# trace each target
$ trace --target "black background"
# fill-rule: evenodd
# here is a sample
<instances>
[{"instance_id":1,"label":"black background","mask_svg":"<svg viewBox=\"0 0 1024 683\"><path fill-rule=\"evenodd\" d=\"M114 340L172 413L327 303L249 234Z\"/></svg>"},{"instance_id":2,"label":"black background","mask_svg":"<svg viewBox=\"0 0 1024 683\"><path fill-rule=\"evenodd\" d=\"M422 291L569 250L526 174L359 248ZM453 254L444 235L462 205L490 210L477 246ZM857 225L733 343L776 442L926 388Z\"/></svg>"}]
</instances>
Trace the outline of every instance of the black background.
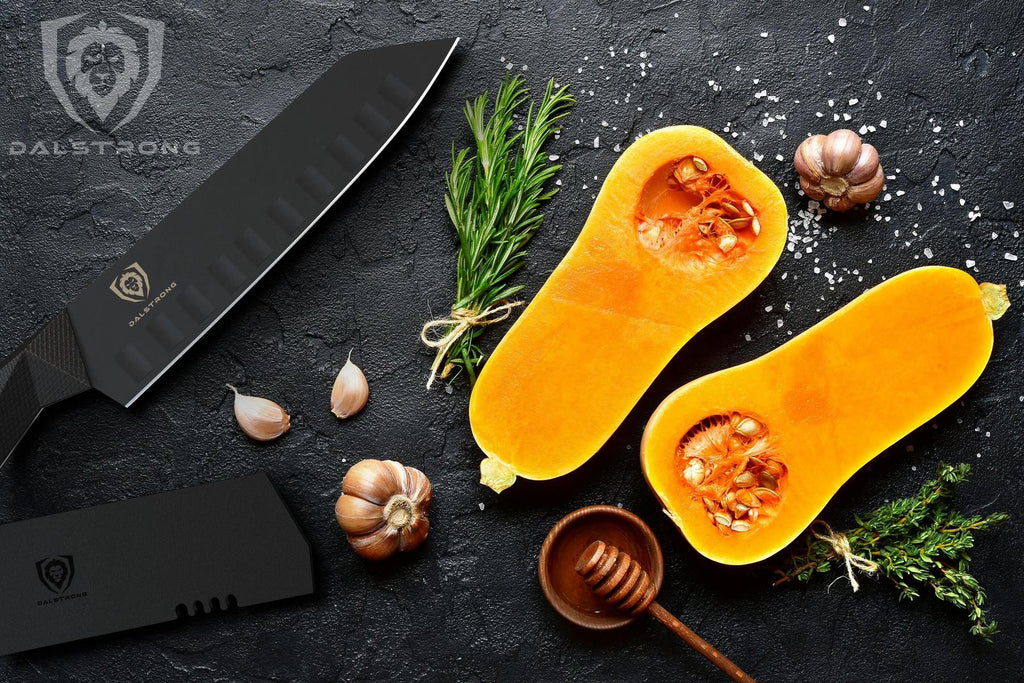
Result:
<instances>
[{"instance_id":1,"label":"black background","mask_svg":"<svg viewBox=\"0 0 1024 683\"><path fill-rule=\"evenodd\" d=\"M91 393L46 414L0 476L0 521L11 521L261 470L268 471L312 540L319 586L315 597L14 656L0 661L0 678L12 680L317 680L398 678L404 680L698 680L718 674L666 630L649 620L615 633L593 635L565 623L546 605L535 576L538 549L552 523L579 505L618 503L646 518L661 539L668 563L662 603L760 680L1021 680L1024 652L1021 426L1024 380L1019 361L1024 268L1003 254L1024 254L1017 226L1024 204L1021 186L1023 17L1017 2L795 3L764 13L743 2L463 2L327 0L245 3L13 2L2 7L0 141L95 138L69 120L42 78L39 21L104 8L160 19L167 24L162 80L137 119L118 132L118 139L198 139L202 154L176 157L1 157L0 180L0 353L8 353L166 213L338 57L350 51L399 41L460 35L457 56L419 114L336 208L233 312L129 411ZM787 251L763 286L684 347L602 451L577 472L553 483L521 482L499 497L476 484L478 458L468 427L466 386L424 391L430 356L417 340L421 325L452 303L455 244L441 201L450 145L468 143L460 104L500 81L508 65L537 89L549 75L572 85L580 101L551 152L562 156L561 187L520 279L532 296L573 240L617 151L642 132L672 123L702 124L722 134L781 186L803 257ZM979 279L1007 283L1015 306L996 326L995 352L982 378L960 401L855 474L822 514L836 526L849 526L855 513L915 490L941 460L972 463L976 474L956 500L966 511L1008 509L1011 524L980 537L973 561L1003 632L991 645L969 635L963 614L929 597L899 604L891 586L868 578L855 596L844 580L771 588L773 562L745 568L722 567L695 554L662 514L639 474L637 447L645 419L665 394L694 377L760 356L888 276L927 262L966 267ZM378 566L356 559L334 521L332 507L349 464L367 457L395 458L426 471L437 489L430 539L421 551ZM804 225L807 202L793 189L792 152L807 133L831 131L844 111L880 150L892 200ZM225 381L279 401L293 413L292 432L271 446L253 446L235 427ZM340 423L328 411L329 386L350 349L370 380L372 400L362 416Z\"/></svg>"}]
</instances>

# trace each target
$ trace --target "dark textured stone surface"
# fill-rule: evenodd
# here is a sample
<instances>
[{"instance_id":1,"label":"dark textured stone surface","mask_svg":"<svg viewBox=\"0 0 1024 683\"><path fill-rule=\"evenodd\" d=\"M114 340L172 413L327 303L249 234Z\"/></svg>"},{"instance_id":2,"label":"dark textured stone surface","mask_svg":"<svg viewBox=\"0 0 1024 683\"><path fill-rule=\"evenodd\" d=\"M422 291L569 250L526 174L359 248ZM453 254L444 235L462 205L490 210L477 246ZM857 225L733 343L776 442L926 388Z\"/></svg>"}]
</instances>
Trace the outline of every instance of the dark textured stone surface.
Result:
<instances>
[{"instance_id":1,"label":"dark textured stone surface","mask_svg":"<svg viewBox=\"0 0 1024 683\"><path fill-rule=\"evenodd\" d=\"M166 21L164 77L138 118L118 133L129 139L197 139L203 150L197 157L2 157L0 169L0 354L13 349L167 212L338 56L362 47L456 34L464 38L457 58L419 115L334 211L213 331L130 411L89 393L45 415L0 477L0 521L9 521L266 469L294 510L315 548L319 587L315 597L9 657L0 662L3 680L453 680L700 680L714 670L654 622L598 636L573 628L547 607L536 580L535 563L542 539L555 520L582 504L620 503L647 519L662 541L668 564L662 603L760 680L1019 680L1024 663L1024 597L1019 579L1024 533L1017 503L1024 491L1019 430L1022 421L1021 302L996 326L995 353L981 380L955 405L876 459L839 491L823 516L843 527L856 512L916 489L941 460L971 462L976 474L957 501L966 509L1009 509L1016 517L1005 529L982 537L972 557L1003 631L992 646L970 636L961 614L929 597L899 604L891 587L869 579L855 596L844 581L772 589L771 564L733 569L703 560L675 531L643 484L636 451L645 417L679 383L773 349L885 277L926 262L966 266L980 279L1008 283L1012 299L1021 299L1024 269L1003 255L1024 253L1016 224L1024 205L1020 181L1023 18L1017 2L858 4L806 2L769 14L739 2L469 2L312 0L286 3L121 3L115 9ZM455 246L441 200L450 142L466 143L460 103L498 81L509 61L537 87L548 74L573 84L581 99L553 152L563 155L563 192L554 200L521 279L534 293L576 235L617 150L643 131L678 121L707 126L723 134L782 186L798 235L810 235L797 214L807 203L792 189L791 152L807 133L833 129L832 113L850 112L849 126L875 125L867 137L881 150L892 200L847 216L825 215L799 261L789 251L759 290L694 339L672 362L607 446L581 470L553 484L520 483L499 498L476 484L478 457L466 420L467 389L423 391L430 358L417 339L421 323L450 304ZM428 473L437 490L431 537L421 552L374 567L355 558L333 520L332 507L348 464L369 456L397 458ZM39 20L115 6L105 2L34 3L12 0L2 8L0 139L93 139L68 119L41 76ZM254 447L235 429L224 381L281 401L294 415L292 432L275 444ZM371 405L354 420L339 422L326 410L330 383L351 347L372 384Z\"/></svg>"}]
</instances>

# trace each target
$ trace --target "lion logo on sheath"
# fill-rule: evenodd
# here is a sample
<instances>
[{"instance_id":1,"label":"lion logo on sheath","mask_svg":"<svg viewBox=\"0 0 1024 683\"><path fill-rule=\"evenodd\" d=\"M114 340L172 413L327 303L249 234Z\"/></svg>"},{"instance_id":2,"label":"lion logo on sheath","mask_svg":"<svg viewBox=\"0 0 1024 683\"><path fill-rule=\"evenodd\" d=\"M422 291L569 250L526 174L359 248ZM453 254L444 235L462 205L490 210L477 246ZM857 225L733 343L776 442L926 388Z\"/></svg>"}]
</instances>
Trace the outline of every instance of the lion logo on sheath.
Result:
<instances>
[{"instance_id":1,"label":"lion logo on sheath","mask_svg":"<svg viewBox=\"0 0 1024 683\"><path fill-rule=\"evenodd\" d=\"M70 586L74 577L74 561L72 555L60 555L45 558L36 562L37 573L40 580L47 589L56 594L63 594Z\"/></svg>"},{"instance_id":2,"label":"lion logo on sheath","mask_svg":"<svg viewBox=\"0 0 1024 683\"><path fill-rule=\"evenodd\" d=\"M148 276L138 262L134 262L124 269L113 281L110 285L111 292L123 300L134 303L140 303L147 300L150 292L150 286Z\"/></svg>"}]
</instances>

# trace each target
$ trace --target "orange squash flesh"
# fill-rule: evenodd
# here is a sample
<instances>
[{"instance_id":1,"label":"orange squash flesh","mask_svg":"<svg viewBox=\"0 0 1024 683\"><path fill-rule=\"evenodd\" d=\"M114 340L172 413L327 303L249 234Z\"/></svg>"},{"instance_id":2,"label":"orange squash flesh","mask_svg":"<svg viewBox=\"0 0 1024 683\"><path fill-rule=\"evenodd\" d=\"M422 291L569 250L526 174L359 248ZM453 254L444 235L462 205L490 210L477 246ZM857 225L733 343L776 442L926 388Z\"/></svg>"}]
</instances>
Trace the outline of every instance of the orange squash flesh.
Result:
<instances>
[{"instance_id":1,"label":"orange squash flesh","mask_svg":"<svg viewBox=\"0 0 1024 683\"><path fill-rule=\"evenodd\" d=\"M813 520L847 479L876 455L953 403L976 381L989 359L993 342L992 321L1006 309L1005 288L978 284L966 272L946 267L927 267L908 271L880 285L783 346L751 362L696 379L668 396L650 418L641 445L641 460L647 482L690 543L702 554L724 564L747 564L768 557L793 541ZM694 484L711 467L686 458L697 451L683 436L709 416L733 413L752 417L750 432L760 426L770 457L777 457L777 497L772 496L759 518L737 532L709 518L709 509L719 509L705 501ZM736 434L732 453L744 451L750 441ZM724 512L745 520L750 508ZM749 503L750 494L731 489ZM755 462L767 462L763 452Z\"/></svg>"},{"instance_id":2,"label":"orange squash flesh","mask_svg":"<svg viewBox=\"0 0 1024 683\"><path fill-rule=\"evenodd\" d=\"M482 482L500 491L518 476L539 480L554 478L578 468L604 444L666 364L692 336L751 292L767 275L780 256L786 240L787 219L784 201L773 183L714 133L698 127L676 126L652 132L630 146L611 169L577 241L493 353L479 376L471 397L470 416L474 437L485 454ZM697 224L717 216L732 223Z\"/></svg>"}]
</instances>

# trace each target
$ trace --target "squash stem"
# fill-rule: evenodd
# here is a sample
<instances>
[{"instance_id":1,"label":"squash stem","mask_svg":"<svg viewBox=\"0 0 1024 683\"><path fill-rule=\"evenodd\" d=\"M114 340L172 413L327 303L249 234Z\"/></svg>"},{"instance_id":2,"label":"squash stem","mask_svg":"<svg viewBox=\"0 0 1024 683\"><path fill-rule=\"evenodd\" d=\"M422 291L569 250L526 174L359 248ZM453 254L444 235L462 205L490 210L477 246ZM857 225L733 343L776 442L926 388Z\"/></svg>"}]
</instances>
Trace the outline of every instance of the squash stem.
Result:
<instances>
[{"instance_id":1,"label":"squash stem","mask_svg":"<svg viewBox=\"0 0 1024 683\"><path fill-rule=\"evenodd\" d=\"M1006 285L999 285L985 282L980 285L982 302L987 317L992 321L999 320L1010 307L1010 303L1007 293Z\"/></svg>"}]
</instances>

